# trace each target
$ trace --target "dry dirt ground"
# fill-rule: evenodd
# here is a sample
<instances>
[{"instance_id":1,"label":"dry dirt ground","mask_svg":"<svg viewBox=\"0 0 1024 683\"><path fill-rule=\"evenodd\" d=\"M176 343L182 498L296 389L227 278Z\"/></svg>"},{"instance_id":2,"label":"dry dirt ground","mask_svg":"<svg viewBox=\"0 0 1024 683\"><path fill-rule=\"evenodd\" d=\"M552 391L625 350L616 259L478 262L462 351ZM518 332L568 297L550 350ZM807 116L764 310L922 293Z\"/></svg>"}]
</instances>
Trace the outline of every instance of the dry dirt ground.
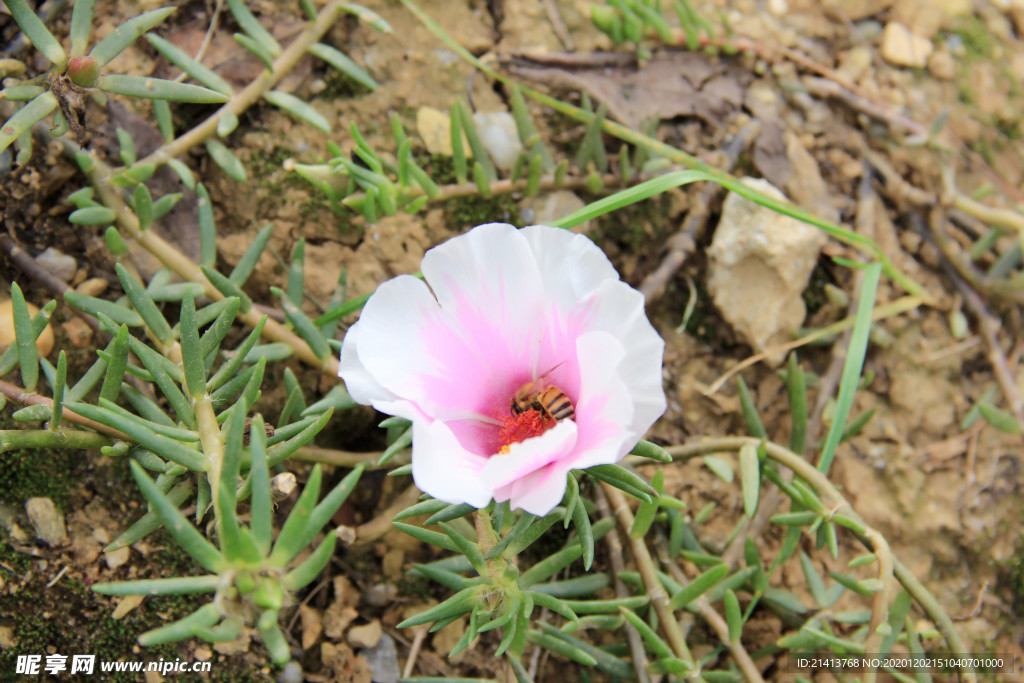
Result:
<instances>
[{"instance_id":1,"label":"dry dirt ground","mask_svg":"<svg viewBox=\"0 0 1024 683\"><path fill-rule=\"evenodd\" d=\"M716 163L726 142L753 123L758 131L736 161L736 173L766 177L800 205L872 235L897 267L924 285L935 303L881 322L865 364L873 379L857 396L854 415L874 408L874 418L839 451L831 478L946 608L975 652L1014 653L1024 660L1024 502L1021 439L979 424L965 431L959 424L977 399L996 385L988 348L972 315L966 336L952 334L949 320L964 302L925 228L929 214L893 179L863 183L868 155L926 193L939 194L941 169L952 168L965 192L994 187L989 202L1011 206L1024 200L1024 11L1018 3L981 0L782 0L697 3L699 12L727 18L736 34L749 38L761 57L663 51L649 64L659 72L586 64L569 73L552 54L573 49L582 55L614 46L589 23L589 3L582 0L455 2L433 0L422 6L475 55L492 54L527 81L575 103L584 88L616 117L637 125L660 114L657 138ZM274 221L272 248L285 256L300 237L306 238L307 287L311 300L326 301L345 267L351 296L364 294L392 275L416 271L425 249L478 223L544 215L545 206L512 198L449 201L413 218L402 214L366 226L361 217L335 215L311 189L281 167L285 159L309 162L325 159L328 138L350 152L349 124L354 122L375 147L392 152L389 117L397 114L427 160L416 116L425 106L443 110L467 94L478 112L506 110L508 93L472 70L396 2L365 2L392 24L394 35L379 34L349 17L328 38L367 68L381 85L374 93L304 62L282 87L308 99L335 124L329 138L267 106L251 109L227 143L250 169L251 182L239 186L198 153L188 158L212 191L223 266L232 267L260 225ZM138 516L141 501L123 463L92 453L10 453L0 471L3 546L0 555L0 680L8 680L12 652L108 652L111 657L213 659L213 680L263 680L271 676L259 644L212 646L197 641L141 652L133 638L193 604L184 599L147 600L134 607L90 593L90 582L189 573L190 566L165 535L155 535L116 558L104 558L100 548ZM721 195L682 190L589 225L589 234L607 251L626 280L639 287L665 256L666 243L696 208L707 211L681 269L651 301L649 312L666 341L665 373L671 408L652 433L664 444L744 433L734 382L708 396L704 389L750 352L707 299L705 255L721 205ZM394 624L440 593L404 574L430 553L394 532L365 552L337 554L334 580L319 585L288 625L311 680L368 680L368 666L350 630L375 621L396 638L403 663L413 634L396 632ZM40 150L31 165L0 179L5 230L33 254L55 243L76 258L84 276L110 281L110 295L120 295L98 233L67 227L65 197L85 180L51 152ZM713 501L718 507L699 531L709 547L721 546L743 511L740 490L694 462L666 466L667 490L696 511ZM451 662L445 655L461 634L457 623L426 639L417 672L503 678L507 672L490 655L490 640ZM832 287L853 293L851 272L822 257L805 294L808 327L821 327L847 315ZM785 388L776 369L758 363L743 372L773 440L786 443L789 426ZM51 497L66 516L71 545L52 550L13 529L28 529L22 501L35 494ZM1001 325L997 339L1018 386L1024 386L1020 308L992 297L986 301ZM344 425L330 427L318 444L355 450L379 447L372 414L357 411ZM241 54L225 27L217 34L206 62L243 84L261 68ZM206 32L211 9L201 2L176 2L170 37L187 49ZM375 473L348 513L356 524L378 515L396 493L395 482ZM549 110L531 107L544 139L571 157L583 130ZM152 128L141 111L90 111L98 146L110 145L114 121L143 137ZM800 349L800 358L819 386L835 386L834 348L828 345ZM274 1L249 3L283 41L299 30L299 20ZM183 250L194 249L194 205L187 199L163 229ZM102 33L154 3L132 1L99 3ZM770 643L789 627L766 612L746 634L752 650ZM278 261L265 255L248 290L259 301L284 273ZM122 57L138 73L172 74L146 46L138 44ZM918 68L902 64L920 58L883 42L891 24L907 27L913 50L932 50ZM48 298L3 255L0 260L4 283L17 278L39 305ZM838 561L814 551L819 570L840 570L862 550L847 538ZM811 601L795 559L776 576L780 585ZM553 658L542 660L538 680L577 679L574 669ZM294 365L311 397L334 382ZM944 118L938 151L912 139ZM677 330L690 295L691 280L700 299L685 331ZM777 551L781 536L770 530L757 539L765 556ZM825 255L854 257L854 250L832 241ZM883 280L879 304L903 294ZM93 351L87 339L72 355L82 365ZM75 350L68 330L58 329L58 346ZM854 98L836 97L829 84L852 88ZM576 207L562 195L552 218ZM450 173L450 163L437 156L431 169ZM267 390L266 409L280 398Z\"/></svg>"}]
</instances>

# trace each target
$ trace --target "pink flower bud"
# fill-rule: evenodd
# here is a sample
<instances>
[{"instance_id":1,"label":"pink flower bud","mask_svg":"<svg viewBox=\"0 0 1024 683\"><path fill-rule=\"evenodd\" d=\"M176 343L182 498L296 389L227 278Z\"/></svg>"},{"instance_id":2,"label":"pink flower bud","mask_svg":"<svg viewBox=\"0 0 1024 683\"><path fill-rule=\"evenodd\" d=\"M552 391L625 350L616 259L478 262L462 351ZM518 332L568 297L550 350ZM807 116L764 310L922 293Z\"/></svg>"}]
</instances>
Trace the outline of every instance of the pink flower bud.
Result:
<instances>
[{"instance_id":1,"label":"pink flower bud","mask_svg":"<svg viewBox=\"0 0 1024 683\"><path fill-rule=\"evenodd\" d=\"M88 88L95 86L99 76L99 66L94 58L87 56L78 56L70 59L68 63L67 73L71 80L77 85L81 87Z\"/></svg>"}]
</instances>

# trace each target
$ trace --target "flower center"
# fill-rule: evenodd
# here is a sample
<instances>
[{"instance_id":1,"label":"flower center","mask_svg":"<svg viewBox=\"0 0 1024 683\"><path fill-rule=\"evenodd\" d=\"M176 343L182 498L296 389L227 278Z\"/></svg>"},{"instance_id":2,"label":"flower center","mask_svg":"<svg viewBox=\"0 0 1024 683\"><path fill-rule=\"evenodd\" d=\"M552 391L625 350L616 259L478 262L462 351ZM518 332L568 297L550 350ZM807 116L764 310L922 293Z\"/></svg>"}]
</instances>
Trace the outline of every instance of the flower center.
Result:
<instances>
[{"instance_id":1,"label":"flower center","mask_svg":"<svg viewBox=\"0 0 1024 683\"><path fill-rule=\"evenodd\" d=\"M541 412L533 409L529 409L517 414L512 414L498 418L500 424L499 437L502 445L498 452L500 454L506 454L510 452L510 445L542 434L555 425L555 420Z\"/></svg>"}]
</instances>

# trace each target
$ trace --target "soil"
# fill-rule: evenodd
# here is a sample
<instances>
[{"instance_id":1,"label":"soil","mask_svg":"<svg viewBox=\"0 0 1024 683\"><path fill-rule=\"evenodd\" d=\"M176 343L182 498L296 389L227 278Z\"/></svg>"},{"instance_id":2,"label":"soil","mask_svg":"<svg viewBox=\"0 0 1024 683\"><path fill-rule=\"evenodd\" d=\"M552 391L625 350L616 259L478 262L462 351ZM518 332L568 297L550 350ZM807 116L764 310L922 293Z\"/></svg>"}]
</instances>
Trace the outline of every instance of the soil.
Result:
<instances>
[{"instance_id":1,"label":"soil","mask_svg":"<svg viewBox=\"0 0 1024 683\"><path fill-rule=\"evenodd\" d=\"M953 168L961 190L986 194L993 205L1020 206L1024 192L1024 11L988 1L865 0L843 3L785 0L693 3L699 12L727 17L734 31L764 48L760 58L664 50L651 63L683 64L691 78L680 91L660 92L661 77L592 65L567 75L551 56L566 49L564 35L581 55L615 47L589 23L589 3L582 1L428 2L421 6L475 55L495 53L500 64L522 55L518 77L575 103L581 89L634 124L660 115L656 137L708 160L756 118L760 131L733 172L766 177L799 205L872 236L895 266L924 286L933 302L878 323L864 369L872 379L857 395L853 415L876 411L864 428L840 448L829 477L943 605L974 652L1012 653L1024 667L1024 467L1021 439L980 423L965 429L960 424L977 400L997 386L990 353L974 316L965 337L950 326L964 300L933 241L919 227L928 214L880 176L864 190L865 149L882 159L907 181L929 193L941 192L941 168ZM187 156L213 197L222 267L232 268L262 224L274 222L271 249L286 259L300 237L306 240L306 286L311 314L328 301L344 268L350 297L368 293L389 277L416 271L426 249L481 222L524 222L518 197L449 200L413 217L401 213L369 225L357 214L334 214L325 199L283 167L286 158L309 164L326 160L328 140L351 153L353 124L375 149L394 151L390 119L396 115L414 140L414 153L436 178L452 177L451 160L426 153L416 132L416 112L427 106L444 111L467 95L476 111L507 111L509 93L472 70L398 3L367 1L395 30L386 36L348 16L324 40L346 52L381 84L373 93L311 61L302 63L279 88L309 100L334 126L327 136L266 105L249 109L237 130L224 140L250 171L249 183L235 183L201 153ZM0 680L12 680L14 654L95 653L101 658L209 660L212 674L176 680L269 680L275 676L257 639L214 646L196 640L143 650L136 636L201 604L191 598L147 599L136 605L91 593L93 582L186 574L199 570L160 532L113 558L101 548L139 516L143 503L122 460L90 452L20 451L1 454L0 480ZM403 665L415 634L393 627L445 593L405 572L432 553L393 531L362 552L340 550L332 563L334 578L314 587L284 620L309 680L370 680L367 661L352 641L352 627L378 622L395 638ZM665 445L746 433L733 380L711 395L704 390L751 351L723 320L705 292L706 257L722 198L713 194L688 259L647 310L666 342L665 373L670 408L648 437ZM120 295L100 231L66 223L67 196L86 182L53 148L38 148L30 164L0 177L0 212L7 232L32 255L55 245L78 260L75 282L102 277ZM639 287L664 259L667 243L699 201L694 190L677 190L591 223L588 233L609 254L625 280ZM693 461L665 466L666 492L686 502L693 515L712 502L716 508L697 529L706 547L721 550L744 510L740 489ZM508 670L495 658L493 633L453 660L446 656L466 626L460 621L425 639L416 674L507 678ZM854 275L827 257L858 258L858 252L834 240L824 250L805 295L808 328L822 327L848 315L830 288L855 293ZM742 372L772 440L787 444L790 426L785 386L778 370L760 362ZM1017 386L1024 386L1020 308L992 296L986 302L1000 325L996 338ZM322 433L318 445L364 451L382 445L371 410L357 410ZM66 517L69 541L53 549L33 538L23 503L31 496L49 496ZM822 82L854 84L870 103L941 132L928 146L902 127L821 91ZM934 48L923 68L902 67L882 51L883 29L894 21L906 26ZM344 512L352 525L377 517L403 487L375 472ZM221 26L206 60L235 83L244 83L260 70ZM154 129L147 110L89 110L95 145L116 157L114 125ZM540 106L529 104L543 138L563 156L574 156L584 129ZM167 33L184 47L202 40L210 18L204 2L182 1ZM828 378L842 339L798 351L811 380L811 407ZM298 13L264 0L248 4L284 43L301 28ZM758 612L743 638L749 652L769 645L793 626L767 611ZM174 72L140 40L114 65L125 72L166 76ZM195 251L197 223L190 205L157 227L184 252ZM268 288L287 276L280 261L265 253L246 289L256 301L271 304ZM841 534L838 560L805 544L819 572L841 571L865 549ZM100 1L101 35L153 3ZM39 306L52 297L3 254L0 282L16 281ZM813 604L796 557L775 574L775 583ZM584 680L574 667L554 656L541 658L537 680ZM88 365L96 341L77 349L59 324L56 345L70 351L70 374ZM290 362L310 398L328 390L335 380ZM774 557L784 534L772 525L755 540L763 557ZM260 408L273 415L284 400L272 375ZM706 653L713 639L697 622L691 635L696 653ZM864 608L866 602L848 592L832 610ZM683 331L678 329L691 295L690 281L700 298ZM904 294L883 278L880 305ZM783 50L796 51L826 69L816 74ZM178 129L198 121L200 111L184 107ZM766 677L791 681L767 661ZM9 18L0 13L0 37L11 31ZM62 304L54 319L68 322L72 312ZM653 89L641 99L626 97L637 88ZM555 6L564 30L544 12ZM608 569L602 545L595 568ZM288 465L304 481L305 463ZM862 225L866 205L875 219Z\"/></svg>"}]
</instances>

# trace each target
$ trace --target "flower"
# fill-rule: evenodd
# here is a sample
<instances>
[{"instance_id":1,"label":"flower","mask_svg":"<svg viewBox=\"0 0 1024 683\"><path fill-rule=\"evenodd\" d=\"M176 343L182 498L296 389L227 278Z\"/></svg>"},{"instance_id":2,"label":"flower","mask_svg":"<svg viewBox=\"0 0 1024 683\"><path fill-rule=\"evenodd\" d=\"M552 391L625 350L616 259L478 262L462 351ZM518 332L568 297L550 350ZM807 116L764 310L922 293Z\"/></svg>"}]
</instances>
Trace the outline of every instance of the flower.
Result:
<instances>
[{"instance_id":1,"label":"flower","mask_svg":"<svg viewBox=\"0 0 1024 683\"><path fill-rule=\"evenodd\" d=\"M506 224L485 224L427 251L421 264L425 282L413 276L400 276L382 284L366 303L359 321L350 328L343 342L339 373L353 398L384 413L410 419L413 431L412 473L417 487L437 499L483 507L492 499L544 516L563 499L568 471L620 461L666 409L661 377L664 343L645 316L643 295L622 281L603 252L587 237L549 226L514 227Z\"/></svg>"}]
</instances>

